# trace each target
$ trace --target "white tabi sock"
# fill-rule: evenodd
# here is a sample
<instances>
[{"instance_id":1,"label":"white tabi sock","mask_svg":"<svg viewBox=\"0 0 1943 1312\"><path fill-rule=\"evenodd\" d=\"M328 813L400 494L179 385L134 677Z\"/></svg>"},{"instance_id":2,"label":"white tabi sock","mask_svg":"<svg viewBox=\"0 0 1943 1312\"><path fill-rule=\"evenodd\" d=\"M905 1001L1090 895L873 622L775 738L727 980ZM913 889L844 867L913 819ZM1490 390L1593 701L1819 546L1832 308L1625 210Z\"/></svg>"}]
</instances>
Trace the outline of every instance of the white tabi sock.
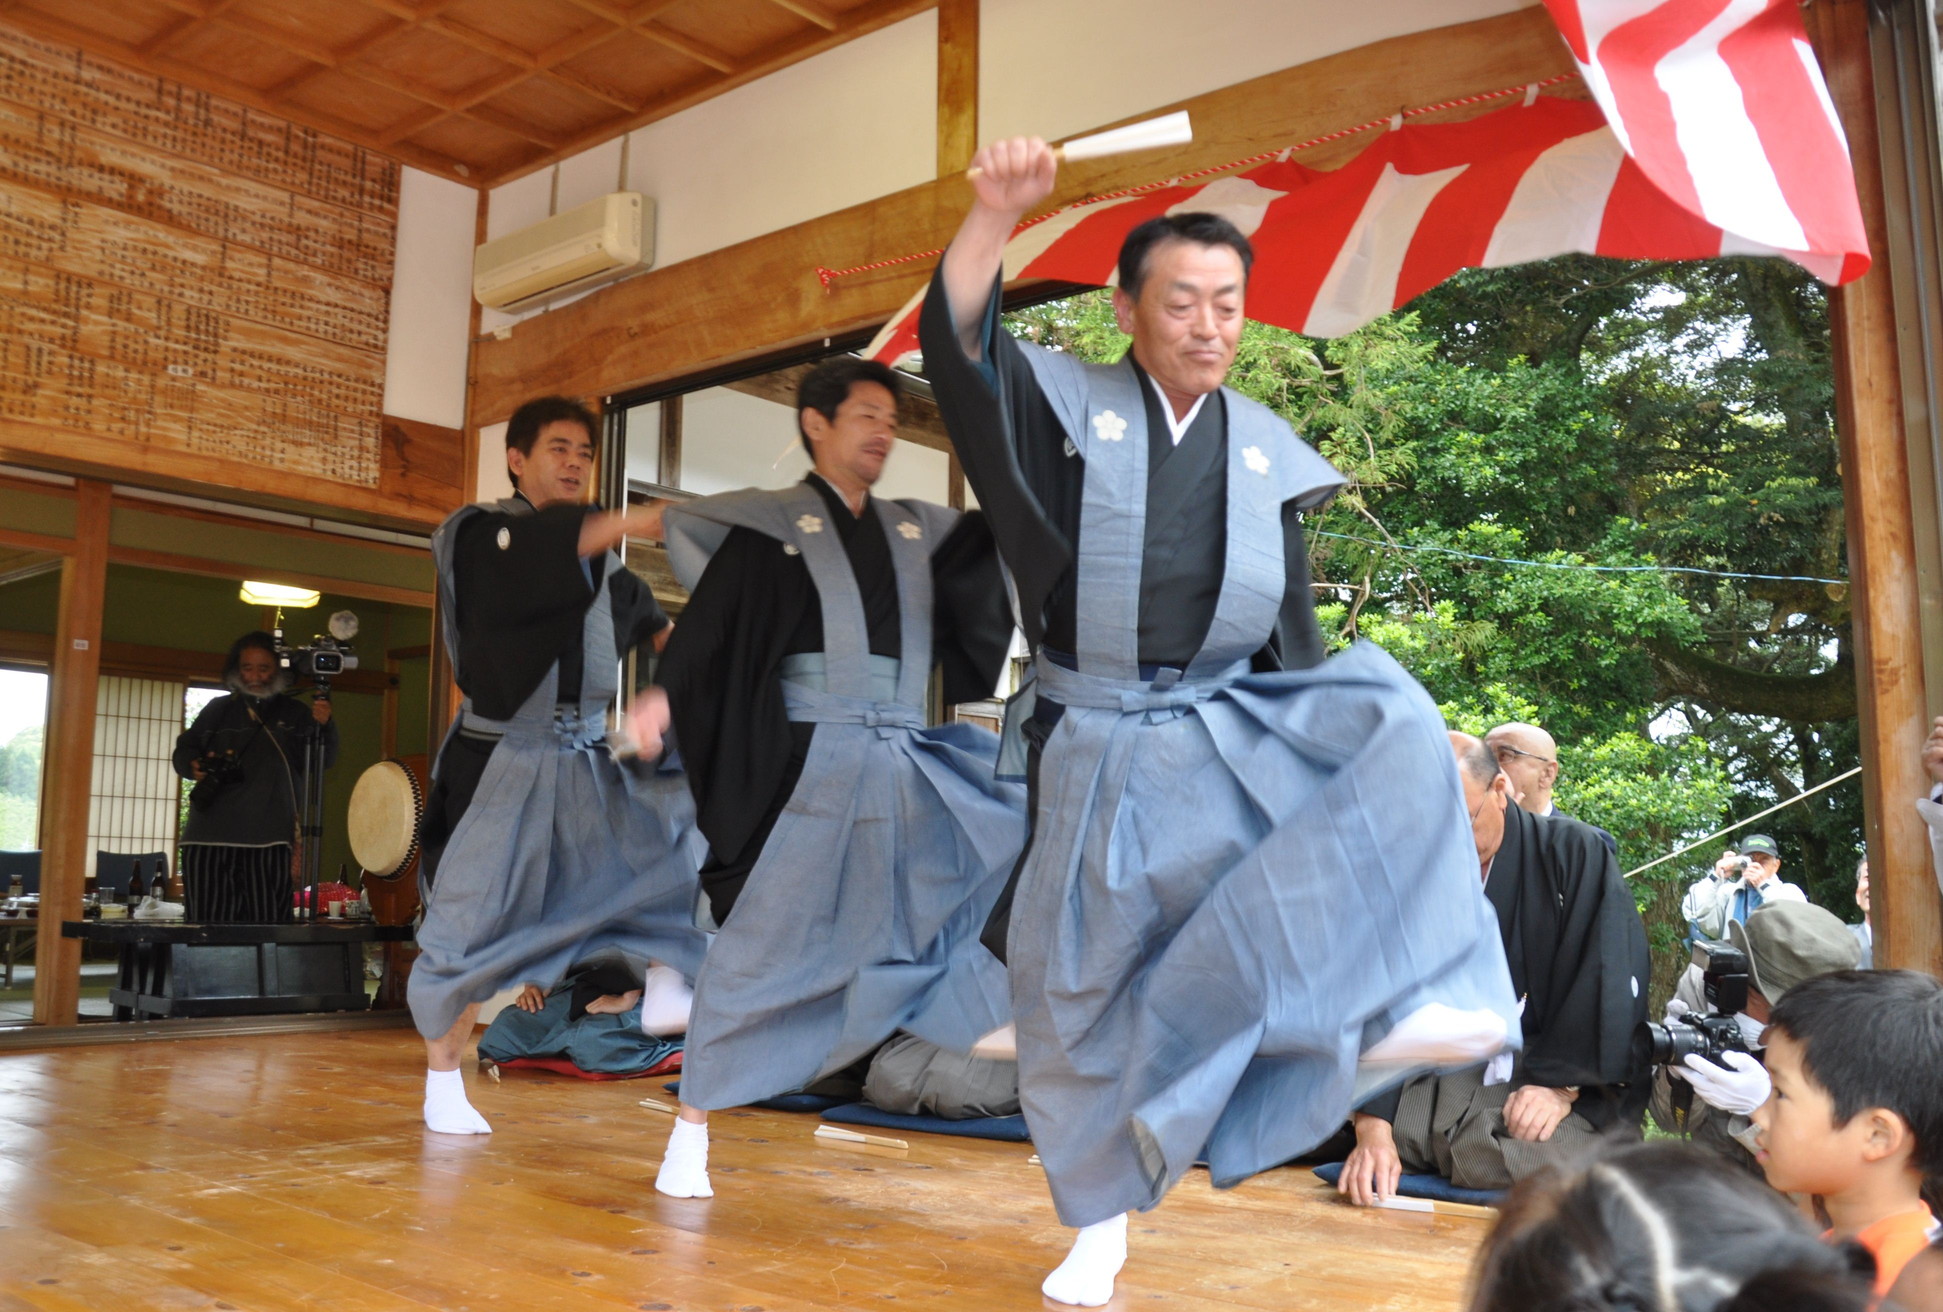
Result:
<instances>
[{"instance_id":1,"label":"white tabi sock","mask_svg":"<svg viewBox=\"0 0 1943 1312\"><path fill-rule=\"evenodd\" d=\"M694 995L679 971L664 965L654 965L646 973L640 1004L642 1030L647 1035L661 1037L684 1034L688 1026Z\"/></svg>"},{"instance_id":2,"label":"white tabi sock","mask_svg":"<svg viewBox=\"0 0 1943 1312\"><path fill-rule=\"evenodd\" d=\"M1489 1010L1461 1011L1441 1003L1429 1003L1406 1016L1385 1037L1362 1054L1361 1062L1443 1066L1466 1066L1488 1059L1503 1049L1509 1033L1503 1017Z\"/></svg>"},{"instance_id":3,"label":"white tabi sock","mask_svg":"<svg viewBox=\"0 0 1943 1312\"><path fill-rule=\"evenodd\" d=\"M709 1138L707 1124L691 1122L678 1117L675 1121L655 1183L656 1191L675 1198L706 1198L714 1196L706 1170Z\"/></svg>"},{"instance_id":4,"label":"white tabi sock","mask_svg":"<svg viewBox=\"0 0 1943 1312\"><path fill-rule=\"evenodd\" d=\"M423 1116L427 1129L438 1133L471 1135L492 1133L490 1125L471 1105L466 1096L461 1072L457 1070L443 1071L427 1069Z\"/></svg>"},{"instance_id":5,"label":"white tabi sock","mask_svg":"<svg viewBox=\"0 0 1943 1312\"><path fill-rule=\"evenodd\" d=\"M1105 1305L1113 1296L1115 1279L1126 1261L1128 1216L1123 1214L1079 1229L1067 1258L1042 1283L1042 1293L1053 1301L1074 1306L1097 1307Z\"/></svg>"}]
</instances>

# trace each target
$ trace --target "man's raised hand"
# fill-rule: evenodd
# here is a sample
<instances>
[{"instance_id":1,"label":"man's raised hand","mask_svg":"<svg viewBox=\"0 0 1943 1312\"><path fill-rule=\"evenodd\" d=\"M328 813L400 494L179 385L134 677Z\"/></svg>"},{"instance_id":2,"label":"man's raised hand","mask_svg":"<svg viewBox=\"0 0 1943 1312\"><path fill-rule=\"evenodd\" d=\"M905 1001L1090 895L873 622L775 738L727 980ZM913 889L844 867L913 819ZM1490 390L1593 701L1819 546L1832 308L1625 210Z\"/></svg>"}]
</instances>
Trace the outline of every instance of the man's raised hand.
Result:
<instances>
[{"instance_id":1,"label":"man's raised hand","mask_svg":"<svg viewBox=\"0 0 1943 1312\"><path fill-rule=\"evenodd\" d=\"M1048 198L1052 192L1058 164L1053 151L1042 139L1021 137L990 142L974 156L969 173L978 204L1016 219Z\"/></svg>"}]
</instances>

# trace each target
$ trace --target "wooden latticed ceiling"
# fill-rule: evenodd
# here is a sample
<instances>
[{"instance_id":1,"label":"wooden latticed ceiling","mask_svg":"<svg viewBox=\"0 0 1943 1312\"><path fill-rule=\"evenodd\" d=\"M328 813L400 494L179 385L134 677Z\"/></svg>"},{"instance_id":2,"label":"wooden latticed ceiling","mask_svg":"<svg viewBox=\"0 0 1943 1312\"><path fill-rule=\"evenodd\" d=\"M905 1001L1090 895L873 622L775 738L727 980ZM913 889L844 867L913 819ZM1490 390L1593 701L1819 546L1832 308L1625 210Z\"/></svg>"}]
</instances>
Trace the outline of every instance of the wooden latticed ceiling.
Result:
<instances>
[{"instance_id":1,"label":"wooden latticed ceiling","mask_svg":"<svg viewBox=\"0 0 1943 1312\"><path fill-rule=\"evenodd\" d=\"M488 185L539 167L930 7L936 0L79 0L0 0L0 22L348 139L426 170L476 185Z\"/></svg>"}]
</instances>

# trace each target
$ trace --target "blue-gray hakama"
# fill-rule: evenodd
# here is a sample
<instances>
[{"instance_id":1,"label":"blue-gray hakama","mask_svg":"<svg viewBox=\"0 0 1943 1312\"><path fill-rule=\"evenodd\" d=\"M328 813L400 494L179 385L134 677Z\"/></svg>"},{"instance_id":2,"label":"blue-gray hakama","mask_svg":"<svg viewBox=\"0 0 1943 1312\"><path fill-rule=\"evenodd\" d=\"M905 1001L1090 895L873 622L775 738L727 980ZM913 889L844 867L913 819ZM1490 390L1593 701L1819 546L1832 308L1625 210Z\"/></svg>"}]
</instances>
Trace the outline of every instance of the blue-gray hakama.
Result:
<instances>
[{"instance_id":1,"label":"blue-gray hakama","mask_svg":"<svg viewBox=\"0 0 1943 1312\"><path fill-rule=\"evenodd\" d=\"M1030 348L1033 369L1084 469L1077 570L1077 669L1039 655L1031 695L1064 708L1042 747L1034 828L1012 911L1008 943L1024 1107L1063 1222L1079 1227L1154 1204L1203 1153L1218 1185L1230 1185L1314 1146L1346 1121L1358 1088L1358 1055L1406 1014L1427 1003L1498 1012L1516 1038L1516 1009L1495 919L1483 896L1453 757L1437 707L1400 665L1367 643L1305 671L1250 672L1277 616L1285 584L1280 509L1341 478L1267 409L1228 391L1226 555L1218 602L1204 645L1186 670L1140 668L1136 650L1148 445L1137 375Z\"/></svg>"},{"instance_id":2,"label":"blue-gray hakama","mask_svg":"<svg viewBox=\"0 0 1943 1312\"><path fill-rule=\"evenodd\" d=\"M678 768L615 761L605 740L605 716L617 690L618 659L608 574L625 567L611 551L587 561L595 590L583 626L584 657L579 697L572 706L558 706L559 668L557 661L509 720L484 718L466 700L450 731L497 739L475 794L444 847L434 879L424 887L425 909L407 995L419 1033L431 1039L447 1032L466 1008L513 984L555 985L572 965L609 948L673 966L691 978L699 968L707 938L693 920L702 850L687 785ZM467 507L448 519L433 538L448 651L459 651L453 552L458 527L477 507ZM499 507L513 514L531 513L524 501L508 500Z\"/></svg>"},{"instance_id":3,"label":"blue-gray hakama","mask_svg":"<svg viewBox=\"0 0 1943 1312\"><path fill-rule=\"evenodd\" d=\"M826 502L805 484L784 491L732 493L685 504L667 513L671 563L686 586L695 587L713 550L738 525L769 536L805 562L819 598L824 638L823 659L792 657L783 672L788 717L816 725L805 766L697 980L683 1075L683 1101L708 1110L740 1105L798 1089L861 1058L900 1029L959 1052L1009 1020L1004 969L977 938L1023 843L1023 790L995 779L996 736L967 724L925 727L924 709L932 662L932 554L957 513L925 502L871 499L869 512L880 516L896 569L901 660L870 656L862 599Z\"/></svg>"}]
</instances>

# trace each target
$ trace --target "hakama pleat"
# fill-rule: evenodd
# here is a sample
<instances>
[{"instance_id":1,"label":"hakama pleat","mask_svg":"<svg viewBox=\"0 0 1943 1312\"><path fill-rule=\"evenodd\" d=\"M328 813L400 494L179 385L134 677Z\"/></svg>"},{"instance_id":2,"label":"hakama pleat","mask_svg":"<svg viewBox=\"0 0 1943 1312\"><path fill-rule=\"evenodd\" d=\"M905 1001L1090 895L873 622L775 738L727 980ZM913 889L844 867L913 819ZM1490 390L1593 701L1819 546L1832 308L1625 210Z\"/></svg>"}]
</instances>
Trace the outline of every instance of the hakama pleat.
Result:
<instances>
[{"instance_id":1,"label":"hakama pleat","mask_svg":"<svg viewBox=\"0 0 1943 1312\"><path fill-rule=\"evenodd\" d=\"M1222 1187L1287 1160L1329 1136L1372 1085L1357 1083L1357 1056L1406 1014L1429 1002L1499 1013L1516 1040L1517 1012L1495 919L1484 897L1443 721L1427 695L1388 655L1365 643L1309 671L1225 675L1160 691L1041 665L1041 694L1067 707L1042 752L1039 827L1017 892L1009 948L1024 1105L1063 1223L1080 1226L1153 1205L1203 1152ZM1380 1083L1395 1083L1414 1072L1397 1068Z\"/></svg>"},{"instance_id":2,"label":"hakama pleat","mask_svg":"<svg viewBox=\"0 0 1943 1312\"><path fill-rule=\"evenodd\" d=\"M678 767L617 763L602 743L573 745L542 730L510 731L494 748L474 797L444 848L425 906L408 993L415 1023L427 1039L446 1033L467 1007L513 985L531 983L546 989L559 982L573 965L607 948L662 962L692 977L699 968L707 939L694 923L696 876L704 846L695 828L693 803Z\"/></svg>"},{"instance_id":3,"label":"hakama pleat","mask_svg":"<svg viewBox=\"0 0 1943 1312\"><path fill-rule=\"evenodd\" d=\"M725 926L717 933L697 981L683 1076L683 1101L707 1109L738 1106L800 1088L863 1057L900 1029L960 1053L1011 1018L1004 968L978 938L1024 840L1020 789L994 779L997 737L970 725L924 726L910 709L788 687L793 717L818 723L802 775Z\"/></svg>"}]
</instances>

